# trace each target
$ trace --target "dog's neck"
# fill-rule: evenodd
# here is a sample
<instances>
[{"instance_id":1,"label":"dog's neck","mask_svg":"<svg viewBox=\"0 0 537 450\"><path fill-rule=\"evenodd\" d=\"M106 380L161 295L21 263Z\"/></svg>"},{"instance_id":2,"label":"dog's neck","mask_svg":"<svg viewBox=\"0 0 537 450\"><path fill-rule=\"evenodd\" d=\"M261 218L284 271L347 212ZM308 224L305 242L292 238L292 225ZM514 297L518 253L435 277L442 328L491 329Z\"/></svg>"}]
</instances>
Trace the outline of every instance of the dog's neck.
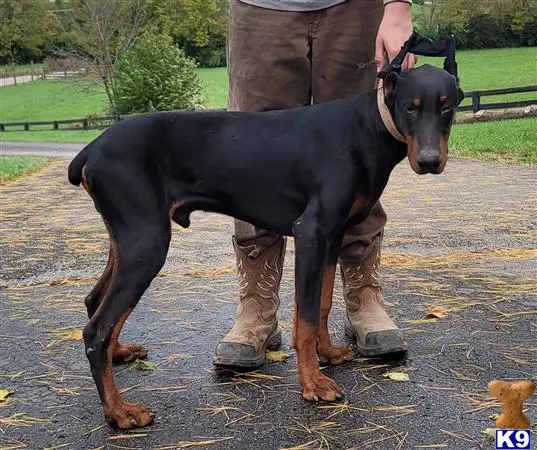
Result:
<instances>
[{"instance_id":1,"label":"dog's neck","mask_svg":"<svg viewBox=\"0 0 537 450\"><path fill-rule=\"evenodd\" d=\"M401 142L407 143L406 137L399 132L393 119L392 114L385 102L385 95L383 81L382 79L379 79L376 87L377 93L377 105L380 115L382 121L384 125L390 134L396 139Z\"/></svg>"}]
</instances>

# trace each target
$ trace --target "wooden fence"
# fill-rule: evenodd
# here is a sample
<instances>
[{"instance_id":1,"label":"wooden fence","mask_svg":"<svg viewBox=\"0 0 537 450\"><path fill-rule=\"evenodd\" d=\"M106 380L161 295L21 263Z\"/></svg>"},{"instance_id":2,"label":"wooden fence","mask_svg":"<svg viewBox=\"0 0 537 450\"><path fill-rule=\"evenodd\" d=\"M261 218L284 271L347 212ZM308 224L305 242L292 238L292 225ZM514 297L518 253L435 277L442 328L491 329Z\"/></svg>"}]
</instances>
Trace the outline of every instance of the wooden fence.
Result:
<instances>
[{"instance_id":1,"label":"wooden fence","mask_svg":"<svg viewBox=\"0 0 537 450\"><path fill-rule=\"evenodd\" d=\"M115 116L89 117L77 119L46 121L27 121L0 123L0 132L6 132L8 127L14 127L28 131L33 127L38 126L50 126L54 130L79 130L104 129L117 122L133 116L128 116ZM480 91L474 91L465 93L465 97L472 99L472 104L463 106L458 108L459 111L470 111L477 112L481 110L499 109L521 107L531 105L537 105L537 95L535 99L507 102L485 103L481 103L481 97L518 93L537 92L537 85L530 86Z\"/></svg>"},{"instance_id":2,"label":"wooden fence","mask_svg":"<svg viewBox=\"0 0 537 450\"><path fill-rule=\"evenodd\" d=\"M465 98L471 98L473 104L457 108L460 111L471 111L475 113L481 110L502 109L520 107L537 104L537 94L534 99L518 101L489 103L481 104L481 97L518 93L537 92L537 85L532 85L530 86L518 87L479 91L474 91L465 93Z\"/></svg>"}]
</instances>

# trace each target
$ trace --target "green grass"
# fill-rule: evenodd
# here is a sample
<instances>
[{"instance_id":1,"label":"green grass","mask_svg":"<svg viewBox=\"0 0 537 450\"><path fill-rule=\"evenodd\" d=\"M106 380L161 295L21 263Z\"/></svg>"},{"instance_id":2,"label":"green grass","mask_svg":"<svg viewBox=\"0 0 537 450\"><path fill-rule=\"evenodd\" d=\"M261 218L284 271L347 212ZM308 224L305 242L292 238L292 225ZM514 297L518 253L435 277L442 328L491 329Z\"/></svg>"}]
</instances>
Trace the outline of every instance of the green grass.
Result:
<instances>
[{"instance_id":1,"label":"green grass","mask_svg":"<svg viewBox=\"0 0 537 450\"><path fill-rule=\"evenodd\" d=\"M488 122L469 124L460 124L453 127L450 142L450 148L455 156L463 156L489 160L497 160L513 162L517 161L526 163L537 164L537 118L525 118L494 122Z\"/></svg>"},{"instance_id":2,"label":"green grass","mask_svg":"<svg viewBox=\"0 0 537 450\"><path fill-rule=\"evenodd\" d=\"M205 100L205 106L211 108L222 108L226 107L227 101L228 88L227 73L226 68L201 68L196 70L204 88L204 92L202 96L202 100Z\"/></svg>"},{"instance_id":3,"label":"green grass","mask_svg":"<svg viewBox=\"0 0 537 450\"><path fill-rule=\"evenodd\" d=\"M81 118L91 115L97 114L101 115L105 113L107 101L103 88L98 84L91 82L81 82L40 80L35 82L20 84L16 86L7 86L0 89L1 102L0 113L0 121L9 122L25 121L54 120Z\"/></svg>"},{"instance_id":4,"label":"green grass","mask_svg":"<svg viewBox=\"0 0 537 450\"><path fill-rule=\"evenodd\" d=\"M0 156L0 185L4 184L15 179L25 175L28 175L37 171L49 164L52 160L50 158L33 156Z\"/></svg>"},{"instance_id":5,"label":"green grass","mask_svg":"<svg viewBox=\"0 0 537 450\"><path fill-rule=\"evenodd\" d=\"M0 89L0 121L27 121L79 118L89 115L106 115L106 97L101 85L93 83L74 83L70 81L39 81ZM537 135L532 129L537 125L534 118L507 121L461 125L454 127L451 145L456 155L488 158L517 159L524 162L536 163ZM536 84L537 78L534 72L537 48L526 48L459 51L457 57L462 87L466 91L491 89ZM31 132L11 131L0 133L0 141L7 140L73 142L89 142L98 135L101 131L36 130ZM207 108L225 108L227 95L227 76L225 68L199 68L198 73L205 90L202 98ZM534 93L490 97L484 99L484 103L536 98ZM420 58L419 64L428 63L441 66L442 58Z\"/></svg>"},{"instance_id":6,"label":"green grass","mask_svg":"<svg viewBox=\"0 0 537 450\"><path fill-rule=\"evenodd\" d=\"M537 84L537 78L535 71L537 56L537 47L532 47L519 48L475 50L459 51L456 56L460 81L462 89L467 92L478 90L484 90L533 85ZM537 93L528 93L510 94L486 97L482 98L482 103L492 103L534 99L537 100ZM444 58L435 58L419 57L418 65L426 63L437 66L442 66ZM471 104L470 99L466 98L462 105Z\"/></svg>"},{"instance_id":7,"label":"green grass","mask_svg":"<svg viewBox=\"0 0 537 450\"><path fill-rule=\"evenodd\" d=\"M0 133L0 142L5 141L45 142L78 143L88 143L101 134L103 130L38 130L34 131L11 131Z\"/></svg>"}]
</instances>

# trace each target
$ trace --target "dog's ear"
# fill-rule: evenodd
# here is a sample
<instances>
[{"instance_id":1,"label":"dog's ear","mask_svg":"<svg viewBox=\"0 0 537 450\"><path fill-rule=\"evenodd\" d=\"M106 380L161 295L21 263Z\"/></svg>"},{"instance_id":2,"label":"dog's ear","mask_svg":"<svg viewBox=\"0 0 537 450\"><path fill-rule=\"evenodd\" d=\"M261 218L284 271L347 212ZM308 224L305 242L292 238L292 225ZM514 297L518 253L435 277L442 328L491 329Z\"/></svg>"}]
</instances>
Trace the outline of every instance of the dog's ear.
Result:
<instances>
[{"instance_id":1,"label":"dog's ear","mask_svg":"<svg viewBox=\"0 0 537 450\"><path fill-rule=\"evenodd\" d=\"M378 78L383 79L383 85L385 100L385 102L389 107L393 105L399 82L401 79L400 75L395 71L383 71L378 74Z\"/></svg>"},{"instance_id":2,"label":"dog's ear","mask_svg":"<svg viewBox=\"0 0 537 450\"><path fill-rule=\"evenodd\" d=\"M465 96L464 91L459 87L461 86L457 86L458 88L458 104L457 106L464 100Z\"/></svg>"}]
</instances>

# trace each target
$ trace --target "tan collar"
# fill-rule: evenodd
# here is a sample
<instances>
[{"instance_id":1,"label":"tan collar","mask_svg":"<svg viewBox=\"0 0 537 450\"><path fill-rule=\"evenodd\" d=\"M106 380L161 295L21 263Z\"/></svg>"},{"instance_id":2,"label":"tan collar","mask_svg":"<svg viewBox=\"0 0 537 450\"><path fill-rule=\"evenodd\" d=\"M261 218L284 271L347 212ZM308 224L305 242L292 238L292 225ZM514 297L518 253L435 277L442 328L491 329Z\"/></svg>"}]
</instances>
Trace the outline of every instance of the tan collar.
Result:
<instances>
[{"instance_id":1,"label":"tan collar","mask_svg":"<svg viewBox=\"0 0 537 450\"><path fill-rule=\"evenodd\" d=\"M385 103L385 99L384 88L382 79L378 79L377 88L377 103L380 115L384 125L393 137L398 140L402 142L407 142L406 138L399 132L394 122L390 112L388 108Z\"/></svg>"}]
</instances>

